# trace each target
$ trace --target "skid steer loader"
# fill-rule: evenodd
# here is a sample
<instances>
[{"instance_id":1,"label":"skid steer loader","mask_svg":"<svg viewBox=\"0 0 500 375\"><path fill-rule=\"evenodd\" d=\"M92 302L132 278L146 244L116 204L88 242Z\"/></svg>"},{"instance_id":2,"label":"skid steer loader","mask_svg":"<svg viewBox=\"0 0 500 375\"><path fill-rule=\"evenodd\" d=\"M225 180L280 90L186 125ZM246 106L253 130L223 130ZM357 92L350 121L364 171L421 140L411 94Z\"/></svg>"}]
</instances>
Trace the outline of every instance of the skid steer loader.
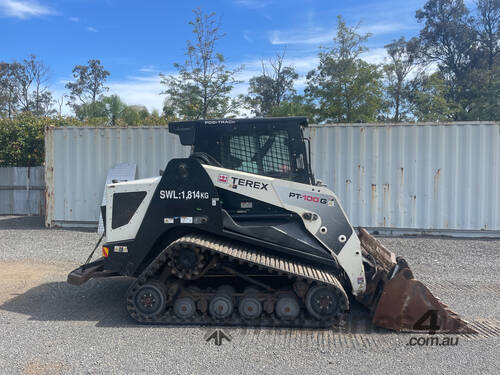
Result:
<instances>
[{"instance_id":1,"label":"skid steer loader","mask_svg":"<svg viewBox=\"0 0 500 375\"><path fill-rule=\"evenodd\" d=\"M349 311L351 300L357 300L369 310L375 325L394 330L411 331L423 329L440 332L472 332L468 325L443 304L420 282L415 279L405 260L397 257L363 229L355 230L350 223L336 195L313 176L307 140L303 138L303 128L307 126L306 117L233 119L175 122L169 123L169 132L179 135L181 144L191 146L190 157L171 160L159 177L109 184L106 188L107 205L101 208L105 226L105 241L102 246L102 258L86 263L69 274L68 283L79 285L92 278L122 276L135 277L126 295L126 308L133 319L142 323L317 327L330 327Z\"/></svg>"}]
</instances>

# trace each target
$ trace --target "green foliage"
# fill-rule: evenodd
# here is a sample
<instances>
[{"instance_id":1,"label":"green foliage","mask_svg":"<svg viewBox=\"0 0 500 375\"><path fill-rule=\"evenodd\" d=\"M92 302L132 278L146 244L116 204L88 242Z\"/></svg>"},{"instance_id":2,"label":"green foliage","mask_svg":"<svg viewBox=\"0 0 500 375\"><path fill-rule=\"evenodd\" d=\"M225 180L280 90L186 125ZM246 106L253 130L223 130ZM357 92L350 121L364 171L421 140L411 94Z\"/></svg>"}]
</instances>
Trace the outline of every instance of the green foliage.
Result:
<instances>
[{"instance_id":1,"label":"green foliage","mask_svg":"<svg viewBox=\"0 0 500 375\"><path fill-rule=\"evenodd\" d=\"M285 65L285 51L277 55L275 59L270 60L268 65L262 60L262 71L261 75L253 77L249 80L248 96L244 99L247 104L257 116L265 116L270 114L275 108L280 106L282 102L291 98L296 92L294 88L294 83L299 76L293 67Z\"/></svg>"},{"instance_id":2,"label":"green foliage","mask_svg":"<svg viewBox=\"0 0 500 375\"><path fill-rule=\"evenodd\" d=\"M500 48L500 0L477 0L477 13L473 16L462 0L429 0L416 15L418 21L423 22L424 26L419 35L421 57L424 63L436 63L447 84L446 100L454 103L455 112L451 115L454 120L498 120L498 71Z\"/></svg>"},{"instance_id":3,"label":"green foliage","mask_svg":"<svg viewBox=\"0 0 500 375\"><path fill-rule=\"evenodd\" d=\"M123 102L119 96L116 95L106 96L102 96L93 103L79 105L76 109L76 117L84 123L99 126L131 126L154 125L167 125L167 118L159 116L158 111L154 111L151 115L146 107L138 105L128 105Z\"/></svg>"},{"instance_id":4,"label":"green foliage","mask_svg":"<svg viewBox=\"0 0 500 375\"><path fill-rule=\"evenodd\" d=\"M357 33L357 27L348 27L339 15L337 33L334 39L334 46L330 48L323 48L319 55L319 66L315 69L308 73L306 93L318 104L317 110L320 121L351 122L366 122L375 121L379 113L384 107L382 79L382 75L378 66L366 62L360 58L360 54L367 50L364 44L371 34L361 35Z\"/></svg>"},{"instance_id":5,"label":"green foliage","mask_svg":"<svg viewBox=\"0 0 500 375\"><path fill-rule=\"evenodd\" d=\"M83 119L90 117L100 117L102 108L98 105L95 105L101 95L109 89L105 86L105 82L110 74L109 71L105 70L99 59L92 59L88 61L88 65L76 65L72 71L74 80L73 82L68 82L65 86L70 92L69 98L70 104L74 110L78 118Z\"/></svg>"},{"instance_id":6,"label":"green foliage","mask_svg":"<svg viewBox=\"0 0 500 375\"><path fill-rule=\"evenodd\" d=\"M446 93L450 90L442 73L438 72L429 75L423 75L416 78L411 82L411 89L410 100L414 117L418 121L452 121L454 115L458 109L456 103L447 99Z\"/></svg>"},{"instance_id":7,"label":"green foliage","mask_svg":"<svg viewBox=\"0 0 500 375\"><path fill-rule=\"evenodd\" d=\"M54 114L52 93L48 89L49 68L34 55L32 54L20 62L14 61L10 63L4 62L0 62L0 118L11 118L20 113L31 113L41 116L46 116Z\"/></svg>"},{"instance_id":8,"label":"green foliage","mask_svg":"<svg viewBox=\"0 0 500 375\"><path fill-rule=\"evenodd\" d=\"M0 166L37 166L42 165L44 158L44 130L46 126L60 126L64 124L72 125L78 122L74 119L67 119L63 118L53 119L45 117L37 117L30 113L19 114L15 119L0 119Z\"/></svg>"},{"instance_id":9,"label":"green foliage","mask_svg":"<svg viewBox=\"0 0 500 375\"><path fill-rule=\"evenodd\" d=\"M392 121L397 122L409 119L409 85L407 81L407 77L416 66L416 40L407 41L402 36L399 40L395 40L391 43L385 46L385 48L389 56L389 62L383 65L383 70L386 81L385 91L389 101L389 108L393 113Z\"/></svg>"},{"instance_id":10,"label":"green foliage","mask_svg":"<svg viewBox=\"0 0 500 375\"><path fill-rule=\"evenodd\" d=\"M38 166L43 164L44 160L44 136L45 128L49 126L53 127L72 126L105 126L109 121L108 117L97 117L82 121L74 117L46 117L36 116L31 113L22 113L12 119L0 119L0 166ZM126 107L127 115L117 120L116 126L138 125L164 126L168 124L168 119L159 116L157 111L151 114L146 114L145 108L142 107L136 108L132 107ZM130 114L131 118L126 118Z\"/></svg>"},{"instance_id":11,"label":"green foliage","mask_svg":"<svg viewBox=\"0 0 500 375\"><path fill-rule=\"evenodd\" d=\"M272 107L267 116L274 117L301 116L306 116L309 122L313 123L317 122L317 117L315 107L312 102L301 95L294 95L284 100L278 105Z\"/></svg>"}]
</instances>

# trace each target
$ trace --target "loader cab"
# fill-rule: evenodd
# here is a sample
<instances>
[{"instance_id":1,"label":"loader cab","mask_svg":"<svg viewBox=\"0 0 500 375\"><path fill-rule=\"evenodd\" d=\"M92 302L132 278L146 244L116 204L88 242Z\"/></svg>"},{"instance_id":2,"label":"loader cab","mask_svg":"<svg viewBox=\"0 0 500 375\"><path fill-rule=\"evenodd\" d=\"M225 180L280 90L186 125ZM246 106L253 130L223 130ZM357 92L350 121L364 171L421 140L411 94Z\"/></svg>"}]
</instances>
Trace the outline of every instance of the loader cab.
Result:
<instances>
[{"instance_id":1,"label":"loader cab","mask_svg":"<svg viewBox=\"0 0 500 375\"><path fill-rule=\"evenodd\" d=\"M303 117L288 117L282 118L223 119L176 122L169 123L169 131L180 136L180 140L183 145L193 146L193 154L208 155L225 168L308 184L314 184L314 179L310 167L308 154L302 129L307 126L307 119Z\"/></svg>"}]
</instances>

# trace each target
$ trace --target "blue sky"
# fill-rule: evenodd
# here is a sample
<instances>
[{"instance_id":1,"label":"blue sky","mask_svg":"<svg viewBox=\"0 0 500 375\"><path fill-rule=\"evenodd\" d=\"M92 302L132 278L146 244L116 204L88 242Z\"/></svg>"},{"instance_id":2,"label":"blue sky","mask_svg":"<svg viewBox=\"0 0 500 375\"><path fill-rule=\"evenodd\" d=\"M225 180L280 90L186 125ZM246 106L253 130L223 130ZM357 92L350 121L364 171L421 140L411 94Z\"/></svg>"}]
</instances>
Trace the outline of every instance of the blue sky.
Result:
<instances>
[{"instance_id":1,"label":"blue sky","mask_svg":"<svg viewBox=\"0 0 500 375\"><path fill-rule=\"evenodd\" d=\"M316 65L318 46L329 44L335 32L337 15L342 15L350 25L361 22L360 31L374 34L368 43L370 51L363 56L368 61L377 63L382 62L385 54L382 46L402 35L409 37L416 35L420 27L414 17L416 10L422 7L425 1L409 0L350 1L312 0L295 1L261 0L165 1L88 0L0 0L0 61L20 60L33 52L51 68L51 89L57 98L65 92L64 83L71 79L71 71L74 65L81 64L92 58L98 58L111 73L108 83L111 93L119 94L128 104L142 104L150 108L161 109L162 98L158 72L173 73L172 63L183 62L186 42L192 35L188 21L192 19L192 9L198 7L207 12L215 12L221 19L222 30L226 35L219 43L218 50L225 55L228 64L232 66L245 65L240 77L244 82L260 71L260 59L271 57L286 47L287 60L302 74L296 86L299 90L304 87L305 74ZM246 91L245 82L234 90L234 95Z\"/></svg>"}]
</instances>

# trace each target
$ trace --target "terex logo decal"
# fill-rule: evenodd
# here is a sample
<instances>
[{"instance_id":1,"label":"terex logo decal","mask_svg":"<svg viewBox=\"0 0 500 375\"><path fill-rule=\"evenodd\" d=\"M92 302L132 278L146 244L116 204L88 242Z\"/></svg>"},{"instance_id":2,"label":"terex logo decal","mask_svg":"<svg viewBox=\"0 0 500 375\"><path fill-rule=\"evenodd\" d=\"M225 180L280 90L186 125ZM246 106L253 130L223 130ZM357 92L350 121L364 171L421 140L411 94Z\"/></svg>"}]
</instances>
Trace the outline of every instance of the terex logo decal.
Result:
<instances>
[{"instance_id":1,"label":"terex logo decal","mask_svg":"<svg viewBox=\"0 0 500 375\"><path fill-rule=\"evenodd\" d=\"M240 186L248 187L259 190L263 190L268 191L269 183L264 183L259 181L255 181L243 178L228 176L223 174L219 174L217 178L217 182L220 183L227 184L234 189L236 189Z\"/></svg>"},{"instance_id":2,"label":"terex logo decal","mask_svg":"<svg viewBox=\"0 0 500 375\"><path fill-rule=\"evenodd\" d=\"M300 199L311 202L316 203L324 204L328 204L328 206L333 206L334 204L334 200L332 199L328 200L330 199L322 198L317 196L305 194L297 193L293 192L289 192L289 197L292 198Z\"/></svg>"},{"instance_id":3,"label":"terex logo decal","mask_svg":"<svg viewBox=\"0 0 500 375\"><path fill-rule=\"evenodd\" d=\"M262 190L268 190L268 183L263 183L258 181L254 181L242 178L232 177L231 176L232 180L233 187L242 186L250 187L255 189Z\"/></svg>"},{"instance_id":4,"label":"terex logo decal","mask_svg":"<svg viewBox=\"0 0 500 375\"><path fill-rule=\"evenodd\" d=\"M219 174L218 177L218 182L223 183L227 183L228 181L228 177L227 175Z\"/></svg>"}]
</instances>

